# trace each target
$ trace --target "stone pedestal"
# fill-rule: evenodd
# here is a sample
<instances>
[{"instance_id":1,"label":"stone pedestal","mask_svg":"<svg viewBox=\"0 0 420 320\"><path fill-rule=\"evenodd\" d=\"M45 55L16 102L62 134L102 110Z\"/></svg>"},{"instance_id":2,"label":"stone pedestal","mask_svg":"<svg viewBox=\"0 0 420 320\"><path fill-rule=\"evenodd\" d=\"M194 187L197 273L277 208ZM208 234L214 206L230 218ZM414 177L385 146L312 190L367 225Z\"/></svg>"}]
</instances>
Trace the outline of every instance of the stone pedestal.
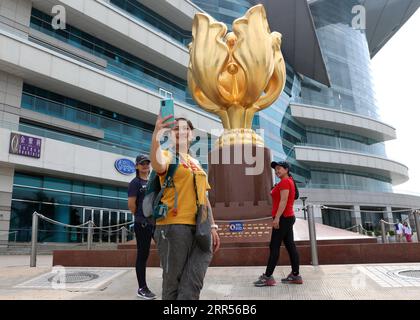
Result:
<instances>
[{"instance_id":1,"label":"stone pedestal","mask_svg":"<svg viewBox=\"0 0 420 320\"><path fill-rule=\"evenodd\" d=\"M213 210L214 218L221 229L219 233L223 241L228 242L246 243L250 242L269 241L271 234L272 221L271 214L271 207L272 203L270 193L273 182L273 171L270 166L271 160L271 153L268 148L252 145L232 145L218 148L211 152L209 162L209 182L212 187L209 193L209 197Z\"/></svg>"}]
</instances>

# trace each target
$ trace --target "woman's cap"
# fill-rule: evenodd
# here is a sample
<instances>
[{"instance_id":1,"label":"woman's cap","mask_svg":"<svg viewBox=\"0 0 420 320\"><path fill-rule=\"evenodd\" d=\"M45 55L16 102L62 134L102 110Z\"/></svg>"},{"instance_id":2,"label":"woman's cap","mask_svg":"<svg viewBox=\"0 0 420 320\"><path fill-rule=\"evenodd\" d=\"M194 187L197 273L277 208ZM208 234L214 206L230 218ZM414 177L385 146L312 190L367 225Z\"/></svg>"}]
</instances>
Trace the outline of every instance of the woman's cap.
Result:
<instances>
[{"instance_id":1,"label":"woman's cap","mask_svg":"<svg viewBox=\"0 0 420 320\"><path fill-rule=\"evenodd\" d=\"M148 156L143 154L139 155L136 158L136 165L140 164L145 161L151 162L150 161L150 160Z\"/></svg>"},{"instance_id":2,"label":"woman's cap","mask_svg":"<svg viewBox=\"0 0 420 320\"><path fill-rule=\"evenodd\" d=\"M280 161L278 162L274 161L272 162L271 163L271 168L275 169L277 167L275 166L280 166L286 169L289 169L290 171L290 166L288 162L284 161Z\"/></svg>"}]
</instances>

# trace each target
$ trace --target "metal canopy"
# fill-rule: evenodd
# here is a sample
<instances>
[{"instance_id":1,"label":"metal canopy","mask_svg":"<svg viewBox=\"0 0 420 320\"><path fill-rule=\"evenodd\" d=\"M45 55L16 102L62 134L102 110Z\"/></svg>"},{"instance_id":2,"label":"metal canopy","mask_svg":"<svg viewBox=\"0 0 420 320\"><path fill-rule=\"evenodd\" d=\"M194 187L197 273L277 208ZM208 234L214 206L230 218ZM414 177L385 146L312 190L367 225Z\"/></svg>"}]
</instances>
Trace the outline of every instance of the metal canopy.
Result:
<instances>
[{"instance_id":1,"label":"metal canopy","mask_svg":"<svg viewBox=\"0 0 420 320\"><path fill-rule=\"evenodd\" d=\"M317 37L313 20L308 4L306 0L254 0L254 4L262 3L265 7L271 31L277 31L283 34L282 45L282 51L287 63L293 67L295 71L330 87L330 81Z\"/></svg>"},{"instance_id":2,"label":"metal canopy","mask_svg":"<svg viewBox=\"0 0 420 320\"><path fill-rule=\"evenodd\" d=\"M420 0L361 0L361 4L365 6L366 10L366 35L369 47L371 57L374 57L375 55L409 19L416 11L420 5Z\"/></svg>"}]
</instances>

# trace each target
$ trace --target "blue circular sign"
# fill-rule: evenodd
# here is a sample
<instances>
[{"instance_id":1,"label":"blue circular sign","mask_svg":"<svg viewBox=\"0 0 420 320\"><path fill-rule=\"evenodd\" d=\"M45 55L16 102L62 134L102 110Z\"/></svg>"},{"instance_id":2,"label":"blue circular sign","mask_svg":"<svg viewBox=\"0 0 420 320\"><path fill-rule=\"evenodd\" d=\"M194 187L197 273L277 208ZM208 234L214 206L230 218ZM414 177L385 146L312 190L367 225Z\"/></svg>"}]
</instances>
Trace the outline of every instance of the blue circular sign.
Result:
<instances>
[{"instance_id":1,"label":"blue circular sign","mask_svg":"<svg viewBox=\"0 0 420 320\"><path fill-rule=\"evenodd\" d=\"M117 159L114 164L116 170L120 173L126 175L130 175L134 173L135 173L136 170L134 162L129 159L121 158L123 159Z\"/></svg>"},{"instance_id":2,"label":"blue circular sign","mask_svg":"<svg viewBox=\"0 0 420 320\"><path fill-rule=\"evenodd\" d=\"M240 232L244 231L244 229L243 222L231 222L229 225L229 230L232 232Z\"/></svg>"}]
</instances>

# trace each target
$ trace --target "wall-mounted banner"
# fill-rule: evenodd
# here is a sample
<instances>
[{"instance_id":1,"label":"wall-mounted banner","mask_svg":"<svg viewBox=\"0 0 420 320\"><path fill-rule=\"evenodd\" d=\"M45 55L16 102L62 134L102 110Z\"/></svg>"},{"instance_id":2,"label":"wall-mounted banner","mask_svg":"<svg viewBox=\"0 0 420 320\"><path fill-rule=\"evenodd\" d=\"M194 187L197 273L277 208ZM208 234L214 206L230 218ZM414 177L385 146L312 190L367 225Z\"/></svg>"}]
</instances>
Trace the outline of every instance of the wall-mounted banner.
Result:
<instances>
[{"instance_id":1,"label":"wall-mounted banner","mask_svg":"<svg viewBox=\"0 0 420 320\"><path fill-rule=\"evenodd\" d=\"M24 156L35 158L40 158L41 152L41 145L43 139L24 135L12 132L10 138L9 153Z\"/></svg>"},{"instance_id":2,"label":"wall-mounted banner","mask_svg":"<svg viewBox=\"0 0 420 320\"><path fill-rule=\"evenodd\" d=\"M229 225L229 230L232 232L242 232L244 229L243 222L230 222Z\"/></svg>"},{"instance_id":3,"label":"wall-mounted banner","mask_svg":"<svg viewBox=\"0 0 420 320\"><path fill-rule=\"evenodd\" d=\"M121 158L123 159L117 159L114 164L116 170L120 173L126 175L130 175L134 173L135 173L136 170L134 162L129 159Z\"/></svg>"}]
</instances>

